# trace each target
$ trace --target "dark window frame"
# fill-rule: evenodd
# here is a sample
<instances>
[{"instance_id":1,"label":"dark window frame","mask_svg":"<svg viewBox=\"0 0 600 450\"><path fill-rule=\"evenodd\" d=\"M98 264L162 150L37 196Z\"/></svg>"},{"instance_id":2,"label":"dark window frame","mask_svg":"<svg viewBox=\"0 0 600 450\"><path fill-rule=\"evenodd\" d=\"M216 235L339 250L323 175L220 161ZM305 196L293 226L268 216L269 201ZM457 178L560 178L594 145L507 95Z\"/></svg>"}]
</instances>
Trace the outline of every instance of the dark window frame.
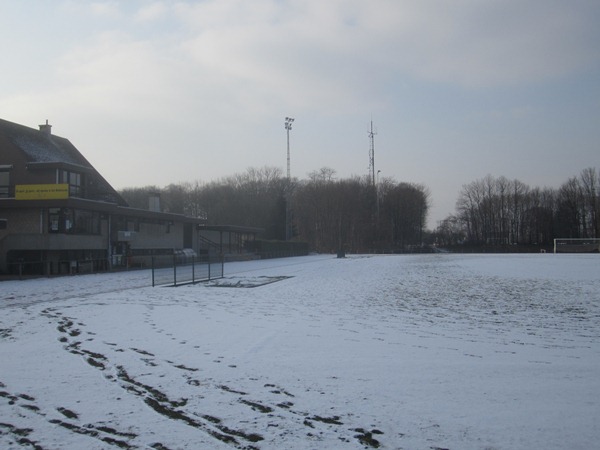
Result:
<instances>
[{"instance_id":1,"label":"dark window frame","mask_svg":"<svg viewBox=\"0 0 600 450\"><path fill-rule=\"evenodd\" d=\"M76 197L84 197L83 181L84 183L84 175L78 172L71 171L66 169L57 169L57 184L67 184L69 187L69 196Z\"/></svg>"},{"instance_id":2,"label":"dark window frame","mask_svg":"<svg viewBox=\"0 0 600 450\"><path fill-rule=\"evenodd\" d=\"M47 213L48 217L47 224L48 233L55 234L97 235L101 235L101 214L96 211L68 208L48 208Z\"/></svg>"},{"instance_id":3,"label":"dark window frame","mask_svg":"<svg viewBox=\"0 0 600 450\"><path fill-rule=\"evenodd\" d=\"M11 197L11 169L9 168L6 169L2 168L0 170L0 198L7 198ZM5 180L2 179L4 175L7 176Z\"/></svg>"}]
</instances>

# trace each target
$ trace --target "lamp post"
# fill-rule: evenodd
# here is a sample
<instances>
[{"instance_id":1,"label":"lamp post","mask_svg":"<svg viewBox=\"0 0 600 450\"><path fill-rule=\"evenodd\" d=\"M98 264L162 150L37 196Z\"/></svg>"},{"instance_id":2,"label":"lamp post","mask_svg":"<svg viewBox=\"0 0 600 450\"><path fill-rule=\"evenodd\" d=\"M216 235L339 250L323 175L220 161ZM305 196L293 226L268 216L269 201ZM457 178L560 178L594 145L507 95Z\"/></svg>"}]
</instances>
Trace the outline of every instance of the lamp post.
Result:
<instances>
[{"instance_id":1,"label":"lamp post","mask_svg":"<svg viewBox=\"0 0 600 450\"><path fill-rule=\"evenodd\" d=\"M286 188L285 199L285 241L289 240L291 237L291 229L290 218L291 214L290 197L291 181L290 158L290 143L289 136L294 118L286 117L285 120L285 127L287 135L287 175L288 183Z\"/></svg>"},{"instance_id":2,"label":"lamp post","mask_svg":"<svg viewBox=\"0 0 600 450\"><path fill-rule=\"evenodd\" d=\"M285 117L285 127L287 134L287 176L288 180L289 180L291 176L290 169L290 146L289 135L290 131L292 128L292 123L294 122L294 118L289 117Z\"/></svg>"}]
</instances>

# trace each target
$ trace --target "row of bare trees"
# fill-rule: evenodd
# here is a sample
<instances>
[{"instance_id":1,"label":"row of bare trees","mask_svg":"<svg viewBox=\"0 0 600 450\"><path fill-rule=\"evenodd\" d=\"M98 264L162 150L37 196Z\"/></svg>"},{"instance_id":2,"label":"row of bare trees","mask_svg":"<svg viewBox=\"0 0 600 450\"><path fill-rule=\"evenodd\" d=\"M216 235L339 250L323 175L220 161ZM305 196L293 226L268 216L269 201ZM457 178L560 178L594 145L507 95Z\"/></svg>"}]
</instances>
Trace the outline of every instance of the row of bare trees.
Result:
<instances>
[{"instance_id":1,"label":"row of bare trees","mask_svg":"<svg viewBox=\"0 0 600 450\"><path fill-rule=\"evenodd\" d=\"M510 180L504 177L495 178L489 175L484 178L463 186L456 204L456 214L441 222L435 234L440 245L451 245L461 243L496 245L519 244L550 244L554 238L600 238L600 219L599 215L600 199L600 172L592 168L582 170L579 176L570 178L558 189L542 188L532 188L518 180Z\"/></svg>"},{"instance_id":2,"label":"row of bare trees","mask_svg":"<svg viewBox=\"0 0 600 450\"><path fill-rule=\"evenodd\" d=\"M309 174L309 179L299 184L294 190L292 204L299 235L310 242L315 250L322 251L344 248L354 251L401 251L421 245L429 206L429 192L423 185L399 183L385 177L376 187L369 183L369 179L357 177L335 181L333 169L325 168Z\"/></svg>"},{"instance_id":3,"label":"row of bare trees","mask_svg":"<svg viewBox=\"0 0 600 450\"><path fill-rule=\"evenodd\" d=\"M313 172L304 180L288 180L279 168L264 167L259 169L250 168L246 172L208 183L188 183L172 184L162 189L155 186L123 189L120 193L132 207L147 208L149 194L160 193L163 211L207 218L207 224L220 225L238 225L265 229L262 237L267 239L282 240L289 238L308 242L313 251L330 252L343 248L350 251L398 251L421 244L429 206L429 194L426 188L420 185L396 182L391 179L384 179L374 187L367 178L354 177L346 179L336 179L335 170L326 167Z\"/></svg>"}]
</instances>

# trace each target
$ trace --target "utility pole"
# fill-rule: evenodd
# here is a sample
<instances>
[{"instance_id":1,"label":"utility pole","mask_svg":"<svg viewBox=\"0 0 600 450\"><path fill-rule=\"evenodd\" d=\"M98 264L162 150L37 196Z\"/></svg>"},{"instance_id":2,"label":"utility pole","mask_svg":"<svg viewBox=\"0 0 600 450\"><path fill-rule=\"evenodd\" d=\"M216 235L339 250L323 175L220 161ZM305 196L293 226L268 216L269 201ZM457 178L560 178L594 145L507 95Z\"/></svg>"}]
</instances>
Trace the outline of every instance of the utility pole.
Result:
<instances>
[{"instance_id":1,"label":"utility pole","mask_svg":"<svg viewBox=\"0 0 600 450\"><path fill-rule=\"evenodd\" d=\"M380 209L380 181L379 181L381 170L378 170L377 173L376 195L377 213L377 218L379 221Z\"/></svg>"},{"instance_id":2,"label":"utility pole","mask_svg":"<svg viewBox=\"0 0 600 450\"><path fill-rule=\"evenodd\" d=\"M369 153L369 181L373 189L374 197L376 204L376 209L375 214L372 218L373 230L373 248L375 248L378 235L379 210L378 185L378 179L376 184L375 165L375 158L374 141L374 137L376 133L373 128L373 122L371 119L370 125L370 129L368 132L370 142Z\"/></svg>"},{"instance_id":3,"label":"utility pole","mask_svg":"<svg viewBox=\"0 0 600 450\"><path fill-rule=\"evenodd\" d=\"M369 170L370 182L374 188L376 184L375 173L375 158L374 141L374 137L376 133L373 129L373 122L371 119L370 127L370 131L368 131L369 141L370 139L369 158Z\"/></svg>"}]
</instances>

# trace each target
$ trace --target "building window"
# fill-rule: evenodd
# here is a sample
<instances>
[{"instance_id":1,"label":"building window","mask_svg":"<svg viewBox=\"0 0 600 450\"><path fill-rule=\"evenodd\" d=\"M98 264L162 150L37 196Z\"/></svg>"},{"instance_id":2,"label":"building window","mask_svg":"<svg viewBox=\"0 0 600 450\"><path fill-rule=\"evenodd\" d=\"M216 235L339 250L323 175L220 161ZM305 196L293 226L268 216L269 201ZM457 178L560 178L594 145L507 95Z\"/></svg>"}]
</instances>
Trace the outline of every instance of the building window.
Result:
<instances>
[{"instance_id":1,"label":"building window","mask_svg":"<svg viewBox=\"0 0 600 450\"><path fill-rule=\"evenodd\" d=\"M51 233L59 233L60 231L60 208L49 208L49 215L48 213L49 222L48 231Z\"/></svg>"},{"instance_id":2,"label":"building window","mask_svg":"<svg viewBox=\"0 0 600 450\"><path fill-rule=\"evenodd\" d=\"M57 169L57 184L69 184L69 195L73 197L83 197L82 182L82 176L80 173L68 171L69 170Z\"/></svg>"},{"instance_id":3,"label":"building window","mask_svg":"<svg viewBox=\"0 0 600 450\"><path fill-rule=\"evenodd\" d=\"M10 195L10 171L6 170L0 170L0 198L8 198Z\"/></svg>"},{"instance_id":4,"label":"building window","mask_svg":"<svg viewBox=\"0 0 600 450\"><path fill-rule=\"evenodd\" d=\"M100 234L100 214L97 212L82 210L77 210L66 208L49 208L48 213L48 233L78 234Z\"/></svg>"},{"instance_id":5,"label":"building window","mask_svg":"<svg viewBox=\"0 0 600 450\"><path fill-rule=\"evenodd\" d=\"M71 233L73 229L73 210L65 208L49 208L49 232L56 233Z\"/></svg>"},{"instance_id":6,"label":"building window","mask_svg":"<svg viewBox=\"0 0 600 450\"><path fill-rule=\"evenodd\" d=\"M74 210L74 233L79 234L100 234L100 214L97 212L88 211L84 210Z\"/></svg>"}]
</instances>

